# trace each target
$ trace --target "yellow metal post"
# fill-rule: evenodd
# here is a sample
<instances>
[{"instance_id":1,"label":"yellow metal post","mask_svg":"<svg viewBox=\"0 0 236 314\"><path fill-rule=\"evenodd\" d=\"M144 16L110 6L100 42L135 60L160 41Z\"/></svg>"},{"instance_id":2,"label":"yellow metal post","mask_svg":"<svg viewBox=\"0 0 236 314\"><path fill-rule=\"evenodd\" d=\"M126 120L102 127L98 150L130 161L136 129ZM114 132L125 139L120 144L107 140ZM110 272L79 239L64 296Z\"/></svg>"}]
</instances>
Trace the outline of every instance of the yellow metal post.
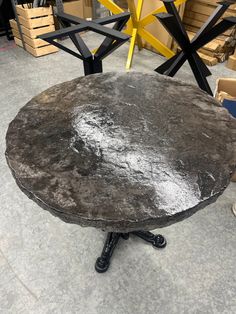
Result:
<instances>
[{"instance_id":1,"label":"yellow metal post","mask_svg":"<svg viewBox=\"0 0 236 314\"><path fill-rule=\"evenodd\" d=\"M128 54L126 66L126 70L129 70L132 64L133 56L135 45L136 38L137 34L137 29L135 28L133 28L132 36L130 41L130 45Z\"/></svg>"},{"instance_id":2,"label":"yellow metal post","mask_svg":"<svg viewBox=\"0 0 236 314\"><path fill-rule=\"evenodd\" d=\"M126 66L127 71L131 66L134 52L135 44L139 45L138 46L139 50L143 48L142 38L147 42L165 57L168 58L172 57L175 54L170 49L145 29L146 25L153 23L156 19L154 15L155 14L163 12L166 12L165 6L163 5L159 8L151 12L142 18L141 18L143 3L144 0L138 0L137 9L135 5L134 0L128 0L128 6L131 16L127 24L127 28L124 32L132 36L130 40L130 44ZM97 0L107 8L114 14L119 14L125 11L117 5L111 0ZM175 6L177 7L187 1L185 0L175 0Z\"/></svg>"}]
</instances>

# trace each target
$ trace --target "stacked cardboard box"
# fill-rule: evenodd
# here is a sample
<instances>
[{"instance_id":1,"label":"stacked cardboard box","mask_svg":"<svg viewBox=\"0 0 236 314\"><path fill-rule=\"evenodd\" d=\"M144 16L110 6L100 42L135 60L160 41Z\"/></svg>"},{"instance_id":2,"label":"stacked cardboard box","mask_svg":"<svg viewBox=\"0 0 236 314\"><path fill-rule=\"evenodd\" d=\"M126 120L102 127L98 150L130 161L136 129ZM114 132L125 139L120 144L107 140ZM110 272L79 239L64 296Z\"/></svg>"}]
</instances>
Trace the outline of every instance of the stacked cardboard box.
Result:
<instances>
[{"instance_id":1,"label":"stacked cardboard box","mask_svg":"<svg viewBox=\"0 0 236 314\"><path fill-rule=\"evenodd\" d=\"M227 65L227 67L235 71L236 71L236 47L233 55L229 57Z\"/></svg>"},{"instance_id":2,"label":"stacked cardboard box","mask_svg":"<svg viewBox=\"0 0 236 314\"><path fill-rule=\"evenodd\" d=\"M64 0L63 3L64 12L71 15L89 20L92 19L93 15L92 0ZM60 24L56 16L54 16L55 26L55 27L57 30L61 28ZM54 6L54 12L58 11L57 10L56 6Z\"/></svg>"},{"instance_id":3,"label":"stacked cardboard box","mask_svg":"<svg viewBox=\"0 0 236 314\"><path fill-rule=\"evenodd\" d=\"M235 111L236 113L236 78L219 78L216 83L215 98L225 106L234 117L236 118ZM236 170L235 172L231 179L232 181L236 182ZM224 103L225 100L229 100L231 102L226 103L226 107ZM235 214L236 212L236 202L235 204Z\"/></svg>"},{"instance_id":4,"label":"stacked cardboard box","mask_svg":"<svg viewBox=\"0 0 236 314\"><path fill-rule=\"evenodd\" d=\"M44 34L55 30L52 9L53 8L49 7L29 8L22 5L17 5L16 8L21 29L26 50L34 56L37 57L49 54L58 51L56 47L47 43L47 42L37 38L38 35ZM23 45L17 24L15 20L10 20L10 23L16 44L23 47Z\"/></svg>"},{"instance_id":5,"label":"stacked cardboard box","mask_svg":"<svg viewBox=\"0 0 236 314\"><path fill-rule=\"evenodd\" d=\"M236 29L232 28L221 35L214 40L209 43L199 50L199 53L203 60L207 65L214 65L219 62L223 62L228 59L229 55L233 53L236 42ZM218 5L219 0L189 0L186 4L184 16L184 23L190 38L194 37L196 33L207 20L214 11ZM236 4L232 4L229 8L222 17L232 16L236 16Z\"/></svg>"}]
</instances>

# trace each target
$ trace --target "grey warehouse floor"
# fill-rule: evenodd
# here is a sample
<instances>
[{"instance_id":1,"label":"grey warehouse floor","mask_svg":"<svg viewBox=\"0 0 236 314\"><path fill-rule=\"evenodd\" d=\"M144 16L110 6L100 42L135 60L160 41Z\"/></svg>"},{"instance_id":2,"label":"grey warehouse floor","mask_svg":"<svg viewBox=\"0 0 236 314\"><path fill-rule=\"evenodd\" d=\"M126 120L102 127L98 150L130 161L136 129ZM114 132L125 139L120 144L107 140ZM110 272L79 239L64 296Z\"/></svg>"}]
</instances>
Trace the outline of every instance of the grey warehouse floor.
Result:
<instances>
[{"instance_id":1,"label":"grey warehouse floor","mask_svg":"<svg viewBox=\"0 0 236 314\"><path fill-rule=\"evenodd\" d=\"M161 230L168 240L168 246L162 251L155 250L137 238L132 238L128 241L120 242L116 251L109 271L104 274L97 274L94 269L94 263L101 251L105 235L99 230L66 224L40 208L23 194L17 186L6 164L5 157L5 136L9 122L14 118L20 108L35 95L54 84L75 78L83 74L82 64L79 60L61 51L57 53L37 59L11 44L10 49L0 49L0 313L25 314L29 313L42 314L133 314L216 313L223 314L236 313L236 220L231 211L231 205L236 199L236 183L232 183L216 203L205 208L187 220ZM147 72L152 72L155 67L163 62L163 58L151 52L144 50L135 54L132 70ZM127 43L104 61L104 71L125 71L125 64L128 48ZM209 79L213 90L217 76L236 77L236 72L230 71L223 64L211 68L213 75ZM178 78L195 83L187 64L180 72ZM99 39L91 33L84 35L95 48ZM0 48L7 44L1 39Z\"/></svg>"}]
</instances>

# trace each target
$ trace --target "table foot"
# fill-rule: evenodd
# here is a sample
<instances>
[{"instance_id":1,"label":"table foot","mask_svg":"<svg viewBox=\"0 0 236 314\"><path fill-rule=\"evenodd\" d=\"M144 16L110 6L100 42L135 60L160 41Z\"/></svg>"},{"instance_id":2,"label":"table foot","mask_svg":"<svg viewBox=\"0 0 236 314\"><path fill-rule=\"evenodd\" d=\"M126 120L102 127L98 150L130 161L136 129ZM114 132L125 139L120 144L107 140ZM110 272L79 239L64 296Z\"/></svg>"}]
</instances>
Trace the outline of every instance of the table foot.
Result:
<instances>
[{"instance_id":1,"label":"table foot","mask_svg":"<svg viewBox=\"0 0 236 314\"><path fill-rule=\"evenodd\" d=\"M165 247L167 243L165 238L161 235L160 234L156 235L150 232L146 231L136 231L131 233L141 238L145 241L150 243L156 248L163 248Z\"/></svg>"},{"instance_id":2,"label":"table foot","mask_svg":"<svg viewBox=\"0 0 236 314\"><path fill-rule=\"evenodd\" d=\"M120 238L121 237L125 239L128 239L127 235L120 233L115 233L111 232L109 233L108 233L104 246L101 256L98 258L95 264L95 270L100 273L106 272L108 269L110 264L110 260L112 256L114 250Z\"/></svg>"},{"instance_id":3,"label":"table foot","mask_svg":"<svg viewBox=\"0 0 236 314\"><path fill-rule=\"evenodd\" d=\"M96 260L95 266L95 270L100 273L103 273L107 271L110 265L110 261L113 254L115 248L120 238L127 240L129 239L129 235L132 234L137 236L150 243L156 248L163 248L165 247L167 243L165 238L161 235L160 234L156 235L150 232L146 231L133 231L135 232L127 233L117 233L111 232L107 234L107 236L103 249L101 256Z\"/></svg>"}]
</instances>

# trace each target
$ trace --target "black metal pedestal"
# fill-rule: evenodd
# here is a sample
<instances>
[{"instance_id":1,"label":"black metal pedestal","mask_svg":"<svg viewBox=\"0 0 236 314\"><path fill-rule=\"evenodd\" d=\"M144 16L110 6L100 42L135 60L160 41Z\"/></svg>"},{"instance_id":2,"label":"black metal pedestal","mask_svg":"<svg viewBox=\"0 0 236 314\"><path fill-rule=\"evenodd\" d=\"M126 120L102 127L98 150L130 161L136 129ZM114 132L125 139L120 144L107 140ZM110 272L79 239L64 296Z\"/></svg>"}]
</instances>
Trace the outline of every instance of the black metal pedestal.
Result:
<instances>
[{"instance_id":1,"label":"black metal pedestal","mask_svg":"<svg viewBox=\"0 0 236 314\"><path fill-rule=\"evenodd\" d=\"M0 21L1 21L3 25L2 24L3 29L1 30L0 28L0 37L5 36L6 36L8 40L12 40L13 38L12 33L10 29L10 27L5 19L4 15L1 11L1 0L0 1Z\"/></svg>"},{"instance_id":2,"label":"black metal pedestal","mask_svg":"<svg viewBox=\"0 0 236 314\"><path fill-rule=\"evenodd\" d=\"M129 40L129 36L121 32L121 31L130 17L130 13L123 13L90 21L64 13L62 5L56 15L63 28L57 31L41 35L38 37L82 60L84 67L84 72L85 76L88 75L102 72L102 60L110 54L128 40ZM89 30L102 35L106 37L98 49L93 54L89 49L80 35L80 33L87 30ZM66 37L67 36L70 38L78 52L71 49L65 46L61 43L55 40ZM113 28L103 26L114 22Z\"/></svg>"},{"instance_id":3,"label":"black metal pedestal","mask_svg":"<svg viewBox=\"0 0 236 314\"><path fill-rule=\"evenodd\" d=\"M212 74L211 73L201 59L197 53L197 50L236 24L236 17L229 17L225 18L218 23L217 23L230 5L236 2L233 0L228 0L219 2L219 5L206 22L197 33L194 38L190 41L177 10L174 4L174 0L163 0L167 13L156 14L156 16L170 34L178 43L182 50L173 57L157 68L155 70L156 72L173 77L186 61L188 61L198 84L200 88L208 93L208 94L213 95L210 87L207 81L206 77Z\"/></svg>"},{"instance_id":4,"label":"black metal pedestal","mask_svg":"<svg viewBox=\"0 0 236 314\"><path fill-rule=\"evenodd\" d=\"M100 273L106 272L108 270L110 263L111 258L115 248L120 238L124 239L125 240L129 239L129 235L132 234L141 238L145 241L150 243L156 248L163 248L165 247L167 243L165 239L162 235L158 234L159 235L154 235L153 233L146 231L133 231L135 232L125 233L116 233L112 232L108 233L104 246L101 256L98 258L95 264L95 270Z\"/></svg>"}]
</instances>

